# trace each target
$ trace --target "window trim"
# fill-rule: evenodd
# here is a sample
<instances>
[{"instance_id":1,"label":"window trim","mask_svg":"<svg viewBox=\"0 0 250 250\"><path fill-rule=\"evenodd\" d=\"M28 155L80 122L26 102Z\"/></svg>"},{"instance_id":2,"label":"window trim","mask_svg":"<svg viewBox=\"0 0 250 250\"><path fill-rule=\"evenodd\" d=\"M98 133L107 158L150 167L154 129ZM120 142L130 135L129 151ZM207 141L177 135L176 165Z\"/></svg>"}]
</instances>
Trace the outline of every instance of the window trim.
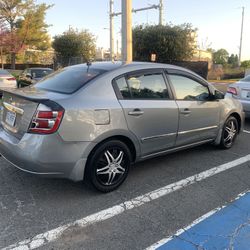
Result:
<instances>
[{"instance_id":1,"label":"window trim","mask_svg":"<svg viewBox=\"0 0 250 250\"><path fill-rule=\"evenodd\" d=\"M166 69L160 68L157 68L153 69L144 69L131 71L120 75L116 77L112 80L112 85L113 87L118 100L139 100L146 101L144 100L157 101L165 101L174 100L174 96L172 90L165 73ZM132 97L132 95L130 87L128 83L128 77L141 75L144 74L159 74L159 72L162 76L166 87L166 89L168 92L168 97L162 98L136 98ZM124 77L127 85L130 92L130 98L124 98L122 95L116 82L116 80L120 79L120 78Z\"/></svg>"},{"instance_id":2,"label":"window trim","mask_svg":"<svg viewBox=\"0 0 250 250\"><path fill-rule=\"evenodd\" d=\"M208 83L204 80L188 72L186 72L179 70L174 69L170 69L170 70L165 71L166 76L171 87L171 90L174 96L174 99L177 101L193 101L191 100L178 99L176 93L175 89L171 80L169 76L172 75L180 76L188 78L200 84L208 89L209 97L210 98L212 94ZM210 101L210 99L206 100L205 100L202 102ZM199 101L197 100L192 100L195 101ZM201 102L200 100L199 102Z\"/></svg>"}]
</instances>

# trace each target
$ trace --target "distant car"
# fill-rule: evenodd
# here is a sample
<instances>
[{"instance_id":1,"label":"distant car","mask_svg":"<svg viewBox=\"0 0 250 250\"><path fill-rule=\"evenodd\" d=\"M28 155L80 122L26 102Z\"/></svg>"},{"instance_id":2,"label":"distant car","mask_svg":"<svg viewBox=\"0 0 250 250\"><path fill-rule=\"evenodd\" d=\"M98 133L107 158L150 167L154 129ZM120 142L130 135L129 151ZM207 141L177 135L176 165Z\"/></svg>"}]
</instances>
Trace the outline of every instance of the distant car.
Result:
<instances>
[{"instance_id":1,"label":"distant car","mask_svg":"<svg viewBox=\"0 0 250 250\"><path fill-rule=\"evenodd\" d=\"M0 69L0 89L3 88L16 88L17 86L16 78L10 74L7 70Z\"/></svg>"},{"instance_id":2,"label":"distant car","mask_svg":"<svg viewBox=\"0 0 250 250\"><path fill-rule=\"evenodd\" d=\"M249 75L237 82L228 86L227 93L226 95L238 100L242 103L244 112L245 112L246 117L250 118L250 75Z\"/></svg>"},{"instance_id":3,"label":"distant car","mask_svg":"<svg viewBox=\"0 0 250 250\"><path fill-rule=\"evenodd\" d=\"M28 88L18 89L14 91L6 90L3 95L3 109L0 128L0 154L7 159L18 168L30 173L37 174L41 176L62 177L77 181L87 178L97 189L103 192L109 192L120 186L127 177L131 163L172 152L200 145L206 143L212 143L226 149L232 146L244 123L244 115L241 104L233 98L227 98L202 78L191 71L175 66L163 64L138 62L127 64L107 62L83 64L61 69ZM196 160L199 161L199 153Z\"/></svg>"},{"instance_id":4,"label":"distant car","mask_svg":"<svg viewBox=\"0 0 250 250\"><path fill-rule=\"evenodd\" d=\"M18 79L18 87L25 87L35 83L42 79L44 77L54 72L52 69L48 68L27 68L21 73Z\"/></svg>"}]
</instances>

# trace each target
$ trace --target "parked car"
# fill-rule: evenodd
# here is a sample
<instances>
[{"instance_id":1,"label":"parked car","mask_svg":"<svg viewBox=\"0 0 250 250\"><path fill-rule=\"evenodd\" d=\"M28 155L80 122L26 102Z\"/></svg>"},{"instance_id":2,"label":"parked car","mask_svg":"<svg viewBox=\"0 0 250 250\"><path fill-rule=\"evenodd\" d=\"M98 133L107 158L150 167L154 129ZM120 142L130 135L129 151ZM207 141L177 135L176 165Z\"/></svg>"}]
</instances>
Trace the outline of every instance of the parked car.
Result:
<instances>
[{"instance_id":1,"label":"parked car","mask_svg":"<svg viewBox=\"0 0 250 250\"><path fill-rule=\"evenodd\" d=\"M0 89L3 88L16 88L17 86L16 78L10 74L7 70L1 69L0 70ZM2 93L1 89L0 92Z\"/></svg>"},{"instance_id":2,"label":"parked car","mask_svg":"<svg viewBox=\"0 0 250 250\"><path fill-rule=\"evenodd\" d=\"M52 69L48 68L37 68L33 67L35 68L28 68L23 71L20 75L18 79L18 87L25 87L35 83L42 79L44 77L54 72Z\"/></svg>"},{"instance_id":3,"label":"parked car","mask_svg":"<svg viewBox=\"0 0 250 250\"><path fill-rule=\"evenodd\" d=\"M237 82L228 86L227 93L226 95L233 98L238 100L239 101L240 101L243 106L243 109L245 113L246 117L250 118L250 75L249 75Z\"/></svg>"},{"instance_id":4,"label":"parked car","mask_svg":"<svg viewBox=\"0 0 250 250\"><path fill-rule=\"evenodd\" d=\"M153 63L135 63L127 64L107 62L84 64L64 68L44 78L38 83L27 88L4 92L3 101L2 127L0 127L0 153L16 167L27 172L44 176L62 177L77 181L87 179L99 190L103 192L110 192L120 186L127 177L131 163L207 143L212 143L226 149L232 146L243 125L244 115L241 104L235 98L227 98L201 77L190 71L176 66Z\"/></svg>"}]
</instances>

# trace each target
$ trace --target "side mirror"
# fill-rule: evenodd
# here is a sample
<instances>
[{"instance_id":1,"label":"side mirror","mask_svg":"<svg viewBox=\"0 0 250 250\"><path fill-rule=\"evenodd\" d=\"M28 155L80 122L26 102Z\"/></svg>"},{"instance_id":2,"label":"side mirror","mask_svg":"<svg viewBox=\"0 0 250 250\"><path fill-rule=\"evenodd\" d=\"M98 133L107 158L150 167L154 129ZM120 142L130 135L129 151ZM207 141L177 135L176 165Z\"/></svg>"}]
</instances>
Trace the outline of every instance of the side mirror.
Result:
<instances>
[{"instance_id":1,"label":"side mirror","mask_svg":"<svg viewBox=\"0 0 250 250\"><path fill-rule=\"evenodd\" d=\"M225 95L221 92L219 90L215 90L214 93L214 98L215 100L224 99Z\"/></svg>"}]
</instances>

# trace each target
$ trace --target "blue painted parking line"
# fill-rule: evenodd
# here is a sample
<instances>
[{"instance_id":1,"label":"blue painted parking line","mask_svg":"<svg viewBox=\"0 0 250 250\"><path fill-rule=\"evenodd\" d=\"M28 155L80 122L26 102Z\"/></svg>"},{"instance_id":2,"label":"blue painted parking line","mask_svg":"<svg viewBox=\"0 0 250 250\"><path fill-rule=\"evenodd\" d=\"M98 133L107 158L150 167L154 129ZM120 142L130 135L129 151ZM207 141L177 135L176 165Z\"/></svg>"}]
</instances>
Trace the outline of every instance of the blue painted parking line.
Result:
<instances>
[{"instance_id":1,"label":"blue painted parking line","mask_svg":"<svg viewBox=\"0 0 250 250\"><path fill-rule=\"evenodd\" d=\"M157 248L159 250L191 250L204 249L208 250L213 249L229 249L250 250L250 193L248 193L231 203L229 205L214 213L209 217L179 234L173 237L164 244Z\"/></svg>"}]
</instances>

